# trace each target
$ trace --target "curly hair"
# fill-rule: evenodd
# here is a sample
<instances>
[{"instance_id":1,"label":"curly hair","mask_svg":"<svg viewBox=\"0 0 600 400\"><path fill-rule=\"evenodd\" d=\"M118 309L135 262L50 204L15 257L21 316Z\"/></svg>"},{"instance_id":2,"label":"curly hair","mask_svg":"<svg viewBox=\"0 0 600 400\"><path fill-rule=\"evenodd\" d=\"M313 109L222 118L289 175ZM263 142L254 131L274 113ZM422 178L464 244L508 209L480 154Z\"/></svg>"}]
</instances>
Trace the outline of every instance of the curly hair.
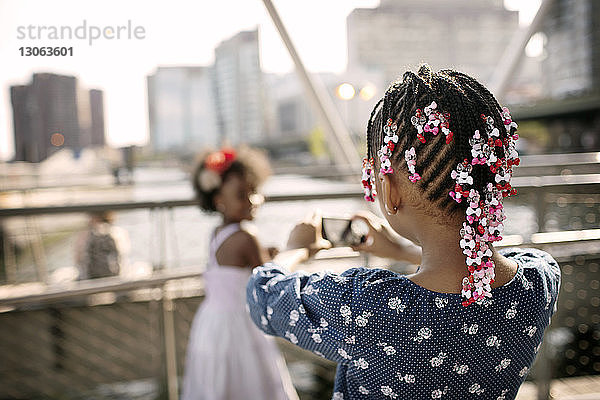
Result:
<instances>
[{"instance_id":1,"label":"curly hair","mask_svg":"<svg viewBox=\"0 0 600 400\"><path fill-rule=\"evenodd\" d=\"M481 115L491 116L497 125L502 123L502 108L494 97L484 86L468 75L452 70L443 70L433 73L428 64L423 64L416 74L410 71L404 73L402 80L392 83L382 98L373 109L367 126L367 157L377 159L375 150L382 146L384 139L383 129L386 120L391 119L397 123L399 140L391 159L395 170L408 174L408 168L403 159L406 150L415 147L417 156L416 167L422 177L415 184L418 191L437 207L433 212L439 215L439 212L453 213L466 208L466 202L457 203L448 195L455 185L455 181L451 176L452 170L465 159L471 159L471 147L470 140L475 130L485 131L485 121ZM439 109L449 113L450 128L454 134L452 142L446 144L444 135L428 136L427 143L422 143L417 137L411 118L417 110L429 105L432 101L436 102ZM473 169L473 183L472 187L482 192L486 184L494 181L494 175L486 168ZM500 132L500 138L503 142L511 133L502 128ZM504 157L504 149L496 148L498 158Z\"/></svg>"},{"instance_id":2,"label":"curly hair","mask_svg":"<svg viewBox=\"0 0 600 400\"><path fill-rule=\"evenodd\" d=\"M232 176L236 175L242 177L252 186L256 188L260 187L271 174L270 164L267 157L263 151L256 149L243 146L237 149L235 158L228 167L220 175L220 185L208 191L202 189L200 182L200 175L206 168L206 163L207 157L215 152L208 151L201 154L197 159L192 176L192 183L198 204L204 211L215 212L217 211L214 199L221 189L224 183Z\"/></svg>"}]
</instances>

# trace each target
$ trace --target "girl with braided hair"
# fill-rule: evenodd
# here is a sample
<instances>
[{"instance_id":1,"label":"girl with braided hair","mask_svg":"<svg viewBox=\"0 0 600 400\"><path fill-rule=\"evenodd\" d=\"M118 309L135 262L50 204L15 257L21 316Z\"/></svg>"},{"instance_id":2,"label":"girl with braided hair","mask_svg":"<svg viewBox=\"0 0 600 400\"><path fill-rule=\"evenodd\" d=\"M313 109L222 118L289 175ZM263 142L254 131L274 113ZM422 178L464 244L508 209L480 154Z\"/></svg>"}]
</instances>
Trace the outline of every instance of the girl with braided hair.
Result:
<instances>
[{"instance_id":1,"label":"girl with braided hair","mask_svg":"<svg viewBox=\"0 0 600 400\"><path fill-rule=\"evenodd\" d=\"M273 265L256 268L246 289L252 319L267 333L283 336L301 346L338 363L333 399L514 399L535 358L556 303L561 272L554 259L544 252L533 249L496 250L492 243L501 240L504 218L503 198L516 193L510 184L513 167L520 163L514 145L517 127L506 108L502 108L488 90L468 75L450 70L434 72L426 64L416 73L406 71L401 80L392 84L372 112L367 129L367 156L363 164L363 184L367 201L377 198L389 225L380 224L371 214L356 216L366 221L370 228L367 240L355 249L421 264L414 275L405 276L383 269L354 268L342 273L287 274ZM320 238L319 229L304 224L304 231L313 232L312 241L296 237L299 229L292 232L289 242L296 247L314 247ZM389 228L418 245L414 247L397 244ZM290 324L292 313L301 317Z\"/></svg>"}]
</instances>

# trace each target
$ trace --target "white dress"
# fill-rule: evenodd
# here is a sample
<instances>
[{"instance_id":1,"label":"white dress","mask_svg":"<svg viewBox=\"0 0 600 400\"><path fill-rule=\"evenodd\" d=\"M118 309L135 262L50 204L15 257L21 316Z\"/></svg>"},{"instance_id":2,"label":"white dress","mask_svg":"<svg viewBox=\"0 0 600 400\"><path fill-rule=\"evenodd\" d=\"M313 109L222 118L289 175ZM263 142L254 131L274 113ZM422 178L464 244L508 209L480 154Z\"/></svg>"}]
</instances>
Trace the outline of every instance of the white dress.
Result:
<instances>
[{"instance_id":1,"label":"white dress","mask_svg":"<svg viewBox=\"0 0 600 400\"><path fill-rule=\"evenodd\" d=\"M233 400L242 399L261 400L298 399L284 361L273 338L266 336L255 327L247 312L246 305L246 285L252 269L234 266L218 265L216 258L216 252L225 240L240 229L239 224L230 224L221 229L217 234L213 234L210 245L210 257L204 277L205 283L205 297L194 318L191 328L187 351L185 372L181 400Z\"/></svg>"}]
</instances>

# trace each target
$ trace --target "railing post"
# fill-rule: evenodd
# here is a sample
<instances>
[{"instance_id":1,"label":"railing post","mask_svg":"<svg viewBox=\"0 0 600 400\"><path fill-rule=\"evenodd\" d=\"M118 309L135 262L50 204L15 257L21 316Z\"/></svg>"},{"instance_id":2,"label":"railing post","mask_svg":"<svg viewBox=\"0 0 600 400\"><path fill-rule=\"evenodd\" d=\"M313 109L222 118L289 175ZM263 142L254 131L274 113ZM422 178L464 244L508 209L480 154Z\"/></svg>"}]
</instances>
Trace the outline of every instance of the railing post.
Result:
<instances>
[{"instance_id":1,"label":"railing post","mask_svg":"<svg viewBox=\"0 0 600 400\"><path fill-rule=\"evenodd\" d=\"M537 373L536 383L537 385L537 400L546 400L550 399L550 388L552 376L552 363L553 359L548 336L551 335L545 335L541 349L541 358L538 364L540 367Z\"/></svg>"},{"instance_id":2,"label":"railing post","mask_svg":"<svg viewBox=\"0 0 600 400\"><path fill-rule=\"evenodd\" d=\"M162 291L162 300L163 322L164 344L166 367L166 373L167 395L169 400L178 400L178 386L177 363L176 354L175 333L173 313L174 304L163 284Z\"/></svg>"}]
</instances>

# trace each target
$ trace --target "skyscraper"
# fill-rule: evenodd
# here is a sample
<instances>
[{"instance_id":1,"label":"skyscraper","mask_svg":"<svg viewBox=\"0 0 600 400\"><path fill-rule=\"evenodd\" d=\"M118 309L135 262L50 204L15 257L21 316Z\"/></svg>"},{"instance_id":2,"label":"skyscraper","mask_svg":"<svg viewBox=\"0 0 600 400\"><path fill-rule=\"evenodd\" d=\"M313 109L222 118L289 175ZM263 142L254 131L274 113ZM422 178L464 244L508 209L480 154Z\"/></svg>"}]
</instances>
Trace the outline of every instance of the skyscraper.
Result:
<instances>
[{"instance_id":1,"label":"skyscraper","mask_svg":"<svg viewBox=\"0 0 600 400\"><path fill-rule=\"evenodd\" d=\"M32 82L28 85L11 86L11 100L13 111L15 146L15 161L41 162L60 148L70 148L77 151L91 144L100 144L100 136L102 136L101 142L104 143L104 119L102 107L94 105L95 109L90 108L91 101L87 98L91 94L87 91L78 92L76 78L72 76L67 76L48 73L38 73L33 75ZM89 137L92 127L97 132L95 142ZM90 117L90 112L96 114Z\"/></svg>"},{"instance_id":2,"label":"skyscraper","mask_svg":"<svg viewBox=\"0 0 600 400\"><path fill-rule=\"evenodd\" d=\"M150 137L152 149L157 152L171 151L178 152L194 152L203 147L217 147L220 143L220 137L217 127L217 114L215 110L215 97L213 87L212 70L208 67L185 67L159 67L155 73L147 77Z\"/></svg>"},{"instance_id":3,"label":"skyscraper","mask_svg":"<svg viewBox=\"0 0 600 400\"><path fill-rule=\"evenodd\" d=\"M262 89L262 83L263 79L260 64L258 40L258 30L240 32L231 38L221 43L215 50L215 81L217 105L219 124L224 139L233 145L240 143L254 143L264 139L264 109L263 105L264 93Z\"/></svg>"},{"instance_id":4,"label":"skyscraper","mask_svg":"<svg viewBox=\"0 0 600 400\"><path fill-rule=\"evenodd\" d=\"M428 62L434 69L454 68L470 74L484 82L488 81L512 36L518 28L518 13L504 9L502 0L458 0L454 1L438 0L382 0L379 7L371 9L355 9L347 18L348 40L348 68L382 72L387 82L399 78L398 74L407 69L415 70L419 63Z\"/></svg>"},{"instance_id":5,"label":"skyscraper","mask_svg":"<svg viewBox=\"0 0 600 400\"><path fill-rule=\"evenodd\" d=\"M600 23L600 5L598 1L590 0L556 0L551 4L551 8L543 22L542 27L547 38L545 47L546 56L542 64L543 72L545 93L548 97L557 98L562 98L566 96L581 95L594 91L600 93L600 31L598 27Z\"/></svg>"}]
</instances>

